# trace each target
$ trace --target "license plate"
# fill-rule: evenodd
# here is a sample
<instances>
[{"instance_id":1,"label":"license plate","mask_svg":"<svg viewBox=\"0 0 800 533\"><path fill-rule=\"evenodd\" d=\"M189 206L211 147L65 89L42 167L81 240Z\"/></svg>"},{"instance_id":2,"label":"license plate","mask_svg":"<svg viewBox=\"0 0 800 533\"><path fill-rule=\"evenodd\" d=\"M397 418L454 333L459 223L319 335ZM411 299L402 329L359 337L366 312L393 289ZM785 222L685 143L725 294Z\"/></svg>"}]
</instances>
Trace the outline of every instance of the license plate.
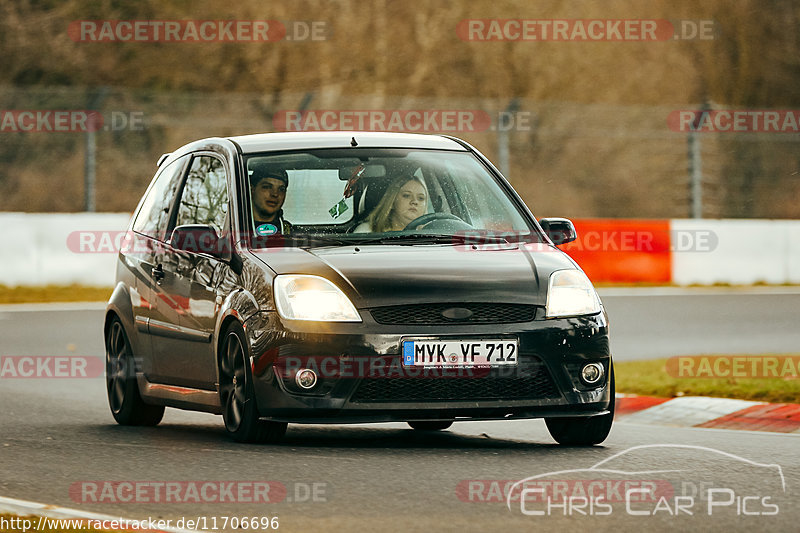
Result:
<instances>
[{"instance_id":1,"label":"license plate","mask_svg":"<svg viewBox=\"0 0 800 533\"><path fill-rule=\"evenodd\" d=\"M403 341L403 366L440 367L485 367L517 365L518 343L517 339L496 339L471 341L459 340L417 340Z\"/></svg>"}]
</instances>

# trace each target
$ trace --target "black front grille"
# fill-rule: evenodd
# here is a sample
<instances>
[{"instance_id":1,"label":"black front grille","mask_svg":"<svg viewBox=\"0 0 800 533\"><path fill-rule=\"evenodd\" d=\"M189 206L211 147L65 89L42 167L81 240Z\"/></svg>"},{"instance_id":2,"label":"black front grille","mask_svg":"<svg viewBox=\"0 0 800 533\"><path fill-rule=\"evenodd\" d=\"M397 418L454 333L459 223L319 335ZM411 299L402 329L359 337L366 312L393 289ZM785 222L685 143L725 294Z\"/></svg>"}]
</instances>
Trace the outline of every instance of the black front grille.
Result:
<instances>
[{"instance_id":1,"label":"black front grille","mask_svg":"<svg viewBox=\"0 0 800 533\"><path fill-rule=\"evenodd\" d=\"M433 325L467 323L472 324L485 324L529 322L535 318L536 307L532 305L513 304L474 303L451 304L421 304L385 307L371 309L371 313L376 322L387 325L404 324L429 324ZM446 318L442 313L453 308L462 309L467 309L472 313L470 317L459 319Z\"/></svg>"},{"instance_id":2,"label":"black front grille","mask_svg":"<svg viewBox=\"0 0 800 533\"><path fill-rule=\"evenodd\" d=\"M488 375L481 377L463 377L363 378L349 401L356 403L383 402L419 402L485 400L519 400L556 398L560 396L555 384L545 366L540 364L522 369L493 369Z\"/></svg>"}]
</instances>

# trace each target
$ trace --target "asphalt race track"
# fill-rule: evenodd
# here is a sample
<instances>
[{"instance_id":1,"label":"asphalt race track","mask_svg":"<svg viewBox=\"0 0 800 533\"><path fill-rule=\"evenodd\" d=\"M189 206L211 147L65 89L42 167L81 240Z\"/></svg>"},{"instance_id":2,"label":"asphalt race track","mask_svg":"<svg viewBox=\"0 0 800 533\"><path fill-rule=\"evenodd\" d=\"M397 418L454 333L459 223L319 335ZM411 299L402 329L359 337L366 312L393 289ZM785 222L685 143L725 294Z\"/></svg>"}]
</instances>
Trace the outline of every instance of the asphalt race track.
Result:
<instances>
[{"instance_id":1,"label":"asphalt race track","mask_svg":"<svg viewBox=\"0 0 800 533\"><path fill-rule=\"evenodd\" d=\"M610 318L612 335L612 351L618 361L667 357L675 355L727 354L800 353L800 288L788 287L770 288L764 287L752 289L690 289L668 288L638 289L603 289L599 291ZM17 306L0 306L0 355L103 355L102 320L104 305L100 303L87 304L54 304L49 311L47 305Z\"/></svg>"},{"instance_id":2,"label":"asphalt race track","mask_svg":"<svg viewBox=\"0 0 800 533\"><path fill-rule=\"evenodd\" d=\"M559 447L551 440L542 421L467 422L440 433L417 433L398 423L363 426L290 426L285 442L274 446L240 445L227 440L220 417L170 410L157 428L126 428L115 425L108 410L102 377L86 379L0 379L0 495L130 518L205 519L207 527L228 517L278 517L281 531L562 531L573 526L607 530L796 531L800 513L796 504L800 481L800 435L636 425L618 421L604 445L588 449ZM612 321L614 353L619 360L693 353L800 353L800 334L797 330L800 291L652 291L640 293L616 289L602 294ZM101 327L102 309L89 310L0 309L1 355L102 355ZM521 504L513 495L509 510L502 494L503 487L535 475L575 497L586 492L590 498ZM151 482L179 483L182 491L169 502L157 501L151 495L120 492L121 483L129 487ZM191 496L187 488L209 485L235 484L243 490L221 504ZM679 496L682 507L619 497L628 487L657 486L671 503ZM254 498L250 487L270 481L267 497Z\"/></svg>"},{"instance_id":3,"label":"asphalt race track","mask_svg":"<svg viewBox=\"0 0 800 533\"><path fill-rule=\"evenodd\" d=\"M603 289L599 291L608 313L611 324L612 349L616 360L634 360L686 355L723 354L727 355L800 353L800 287L756 287L744 289L704 288Z\"/></svg>"}]
</instances>

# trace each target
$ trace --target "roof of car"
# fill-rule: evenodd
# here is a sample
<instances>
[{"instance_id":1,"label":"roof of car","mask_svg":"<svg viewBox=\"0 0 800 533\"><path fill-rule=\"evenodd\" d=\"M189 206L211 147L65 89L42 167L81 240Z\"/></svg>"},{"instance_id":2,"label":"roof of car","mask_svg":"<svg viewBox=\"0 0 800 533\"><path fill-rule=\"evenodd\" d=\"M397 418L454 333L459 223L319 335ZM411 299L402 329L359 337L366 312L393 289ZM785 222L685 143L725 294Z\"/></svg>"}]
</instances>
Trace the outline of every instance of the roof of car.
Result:
<instances>
[{"instance_id":1,"label":"roof of car","mask_svg":"<svg viewBox=\"0 0 800 533\"><path fill-rule=\"evenodd\" d=\"M466 151L465 147L452 139L438 135L411 134L382 132L344 131L334 131L330 132L291 132L258 134L232 137L228 138L237 143L244 153L255 153L269 151L328 148L349 148L353 146L353 138L358 147L377 148L402 148L451 150Z\"/></svg>"}]
</instances>

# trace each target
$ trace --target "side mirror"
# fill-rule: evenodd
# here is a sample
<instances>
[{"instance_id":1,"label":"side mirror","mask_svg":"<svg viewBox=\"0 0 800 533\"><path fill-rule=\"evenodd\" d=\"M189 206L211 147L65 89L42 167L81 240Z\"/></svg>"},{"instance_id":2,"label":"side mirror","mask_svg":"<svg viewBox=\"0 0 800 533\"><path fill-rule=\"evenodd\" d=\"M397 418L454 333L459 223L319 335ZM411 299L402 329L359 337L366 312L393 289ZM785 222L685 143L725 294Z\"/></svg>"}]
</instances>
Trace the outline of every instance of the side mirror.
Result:
<instances>
[{"instance_id":1,"label":"side mirror","mask_svg":"<svg viewBox=\"0 0 800 533\"><path fill-rule=\"evenodd\" d=\"M174 249L195 253L203 253L218 257L222 257L225 251L224 248L225 240L221 240L212 226L208 225L192 224L178 226L173 231L169 243Z\"/></svg>"},{"instance_id":2,"label":"side mirror","mask_svg":"<svg viewBox=\"0 0 800 533\"><path fill-rule=\"evenodd\" d=\"M563 218L544 218L539 221L542 228L552 242L556 245L564 244L574 241L577 237L577 233L573 224L570 220Z\"/></svg>"}]
</instances>

